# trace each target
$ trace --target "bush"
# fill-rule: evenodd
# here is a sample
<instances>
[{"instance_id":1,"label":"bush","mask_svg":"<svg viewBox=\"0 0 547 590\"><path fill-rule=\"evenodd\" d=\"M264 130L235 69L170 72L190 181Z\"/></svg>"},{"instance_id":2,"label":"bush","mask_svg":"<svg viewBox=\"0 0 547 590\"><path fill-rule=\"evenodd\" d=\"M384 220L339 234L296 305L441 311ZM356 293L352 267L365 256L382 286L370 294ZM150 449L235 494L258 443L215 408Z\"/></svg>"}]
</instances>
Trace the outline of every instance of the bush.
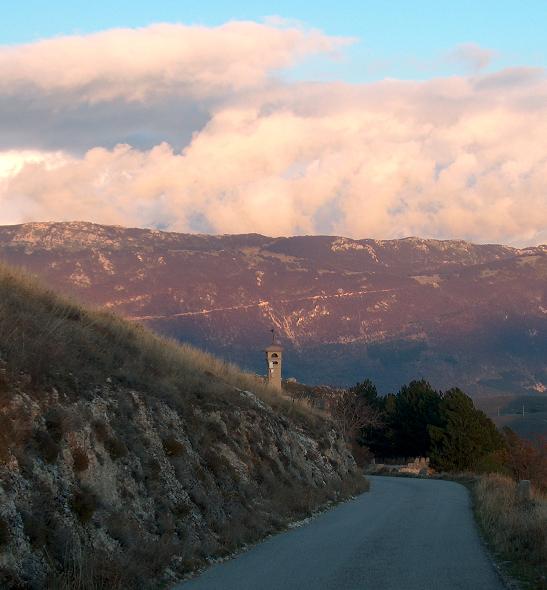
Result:
<instances>
[{"instance_id":1,"label":"bush","mask_svg":"<svg viewBox=\"0 0 547 590\"><path fill-rule=\"evenodd\" d=\"M124 457L128 454L128 450L125 444L120 439L113 437L109 437L104 441L104 445L108 452L111 458L114 460Z\"/></svg>"},{"instance_id":2,"label":"bush","mask_svg":"<svg viewBox=\"0 0 547 590\"><path fill-rule=\"evenodd\" d=\"M68 418L64 411L60 408L55 408L48 412L45 417L45 423L47 431L56 443L60 443L64 436L67 430L67 424Z\"/></svg>"},{"instance_id":3,"label":"bush","mask_svg":"<svg viewBox=\"0 0 547 590\"><path fill-rule=\"evenodd\" d=\"M60 446L51 436L48 431L36 431L34 437L39 452L47 463L54 464L60 451Z\"/></svg>"},{"instance_id":4,"label":"bush","mask_svg":"<svg viewBox=\"0 0 547 590\"><path fill-rule=\"evenodd\" d=\"M21 510L24 532L28 538L32 546L36 548L49 547L53 544L53 531L56 525L54 497L51 490L47 484L40 483L34 486L31 506L29 510L25 509Z\"/></svg>"},{"instance_id":5,"label":"bush","mask_svg":"<svg viewBox=\"0 0 547 590\"><path fill-rule=\"evenodd\" d=\"M180 442L173 436L168 436L167 438L163 439L162 443L165 454L169 457L179 457L184 455L186 451L184 444Z\"/></svg>"},{"instance_id":6,"label":"bush","mask_svg":"<svg viewBox=\"0 0 547 590\"><path fill-rule=\"evenodd\" d=\"M95 494L89 490L85 489L77 490L74 495L71 502L71 507L74 512L82 523L86 523L90 521L97 507L97 498Z\"/></svg>"},{"instance_id":7,"label":"bush","mask_svg":"<svg viewBox=\"0 0 547 590\"><path fill-rule=\"evenodd\" d=\"M3 517L0 517L0 550L9 543L11 537L8 525Z\"/></svg>"},{"instance_id":8,"label":"bush","mask_svg":"<svg viewBox=\"0 0 547 590\"><path fill-rule=\"evenodd\" d=\"M93 430L95 434L96 438L99 442L105 442L109 436L109 431L108 427L104 421L100 420L94 420L92 423Z\"/></svg>"},{"instance_id":9,"label":"bush","mask_svg":"<svg viewBox=\"0 0 547 590\"><path fill-rule=\"evenodd\" d=\"M506 445L502 454L502 458L505 462L507 468L516 480L527 479L533 482L536 487L547 494L547 438L539 436L531 440L526 440L521 438L509 428L505 426L503 433Z\"/></svg>"},{"instance_id":10,"label":"bush","mask_svg":"<svg viewBox=\"0 0 547 590\"><path fill-rule=\"evenodd\" d=\"M14 410L8 413L0 413L0 463L4 463L8 461L13 451L20 450L25 447L32 435L32 430L30 424L30 417L23 412Z\"/></svg>"},{"instance_id":11,"label":"bush","mask_svg":"<svg viewBox=\"0 0 547 590\"><path fill-rule=\"evenodd\" d=\"M88 468L89 464L89 459L85 451L82 448L78 447L72 450L73 464L74 470L78 472L84 471Z\"/></svg>"}]
</instances>

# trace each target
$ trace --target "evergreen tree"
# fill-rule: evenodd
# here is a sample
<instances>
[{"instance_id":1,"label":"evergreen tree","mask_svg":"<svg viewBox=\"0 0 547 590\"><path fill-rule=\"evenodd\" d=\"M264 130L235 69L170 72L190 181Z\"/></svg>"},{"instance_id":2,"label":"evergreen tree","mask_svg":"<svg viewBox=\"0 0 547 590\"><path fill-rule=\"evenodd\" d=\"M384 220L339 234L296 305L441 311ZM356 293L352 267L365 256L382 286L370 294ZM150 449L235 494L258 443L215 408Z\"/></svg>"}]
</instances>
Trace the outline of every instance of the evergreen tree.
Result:
<instances>
[{"instance_id":1,"label":"evergreen tree","mask_svg":"<svg viewBox=\"0 0 547 590\"><path fill-rule=\"evenodd\" d=\"M481 411L476 409L470 397L456 387L447 391L442 397L439 404L439 412L440 424L431 424L428 429L431 440L431 450L430 455L432 464L435 468L449 471L464 470L474 467L488 454L503 447L503 440L492 421Z\"/></svg>"},{"instance_id":2,"label":"evergreen tree","mask_svg":"<svg viewBox=\"0 0 547 590\"><path fill-rule=\"evenodd\" d=\"M383 404L382 399L378 394L377 388L373 382L369 379L366 379L362 382L358 383L349 389L349 391L358 397L363 399L372 407L377 409L381 409Z\"/></svg>"},{"instance_id":3,"label":"evergreen tree","mask_svg":"<svg viewBox=\"0 0 547 590\"><path fill-rule=\"evenodd\" d=\"M429 426L440 426L439 406L441 399L440 394L434 390L426 380L411 381L408 385L403 386L395 397L394 410L391 416L390 425L395 433L395 445L394 452L402 456L427 456L430 448Z\"/></svg>"}]
</instances>

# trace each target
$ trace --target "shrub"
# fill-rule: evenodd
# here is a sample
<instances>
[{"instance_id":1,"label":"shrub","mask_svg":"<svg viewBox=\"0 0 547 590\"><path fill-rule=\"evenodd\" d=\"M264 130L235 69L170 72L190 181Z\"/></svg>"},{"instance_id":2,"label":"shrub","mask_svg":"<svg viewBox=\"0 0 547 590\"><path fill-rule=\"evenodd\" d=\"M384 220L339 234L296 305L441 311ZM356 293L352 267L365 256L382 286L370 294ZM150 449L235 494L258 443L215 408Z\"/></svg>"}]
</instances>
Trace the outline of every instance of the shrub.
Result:
<instances>
[{"instance_id":1,"label":"shrub","mask_svg":"<svg viewBox=\"0 0 547 590\"><path fill-rule=\"evenodd\" d=\"M106 522L107 529L110 536L119 542L122 547L128 548L135 544L138 537L139 529L137 523L132 520L122 511L110 514Z\"/></svg>"},{"instance_id":2,"label":"shrub","mask_svg":"<svg viewBox=\"0 0 547 590\"><path fill-rule=\"evenodd\" d=\"M21 581L16 572L8 570L8 569L4 567L0 569L0 588L14 590L25 590L29 587Z\"/></svg>"},{"instance_id":3,"label":"shrub","mask_svg":"<svg viewBox=\"0 0 547 590\"><path fill-rule=\"evenodd\" d=\"M31 508L30 510L21 510L24 531L32 546L36 548L40 548L52 545L52 532L55 526L55 519L53 513L53 505L54 499L51 494L51 492L46 486L42 485L35 490Z\"/></svg>"},{"instance_id":4,"label":"shrub","mask_svg":"<svg viewBox=\"0 0 547 590\"><path fill-rule=\"evenodd\" d=\"M97 507L97 498L94 493L87 489L82 489L76 491L71 501L71 507L74 512L82 523L86 523L90 521Z\"/></svg>"},{"instance_id":5,"label":"shrub","mask_svg":"<svg viewBox=\"0 0 547 590\"><path fill-rule=\"evenodd\" d=\"M218 449L208 449L205 453L205 461L208 469L218 478L226 477L233 472L233 468L226 458L222 455Z\"/></svg>"},{"instance_id":6,"label":"shrub","mask_svg":"<svg viewBox=\"0 0 547 590\"><path fill-rule=\"evenodd\" d=\"M167 438L163 439L162 443L165 454L169 457L179 457L185 454L186 450L184 445L180 442L173 436L168 436Z\"/></svg>"},{"instance_id":7,"label":"shrub","mask_svg":"<svg viewBox=\"0 0 547 590\"><path fill-rule=\"evenodd\" d=\"M91 423L96 437L99 442L105 442L109 436L109 432L108 427L104 421L100 420L95 420Z\"/></svg>"},{"instance_id":8,"label":"shrub","mask_svg":"<svg viewBox=\"0 0 547 590\"><path fill-rule=\"evenodd\" d=\"M52 464L55 462L60 451L60 446L51 436L47 431L35 431L34 438L38 449L41 455L46 462Z\"/></svg>"},{"instance_id":9,"label":"shrub","mask_svg":"<svg viewBox=\"0 0 547 590\"><path fill-rule=\"evenodd\" d=\"M190 515L192 511L190 505L185 502L181 501L174 505L172 509L173 514L180 519L184 519Z\"/></svg>"},{"instance_id":10,"label":"shrub","mask_svg":"<svg viewBox=\"0 0 547 590\"><path fill-rule=\"evenodd\" d=\"M86 452L82 448L78 447L74 449L73 448L72 453L74 470L78 472L84 471L88 468L89 464L89 459Z\"/></svg>"},{"instance_id":11,"label":"shrub","mask_svg":"<svg viewBox=\"0 0 547 590\"><path fill-rule=\"evenodd\" d=\"M160 478L161 470L161 464L156 458L152 457L145 462L144 466L144 470L145 480L153 482L157 482Z\"/></svg>"},{"instance_id":12,"label":"shrub","mask_svg":"<svg viewBox=\"0 0 547 590\"><path fill-rule=\"evenodd\" d=\"M8 525L3 517L0 517L0 550L9 543L11 537Z\"/></svg>"},{"instance_id":13,"label":"shrub","mask_svg":"<svg viewBox=\"0 0 547 590\"><path fill-rule=\"evenodd\" d=\"M11 455L11 452L21 450L32 436L31 421L29 414L18 409L5 413L0 413L0 463L4 463L8 461Z\"/></svg>"},{"instance_id":14,"label":"shrub","mask_svg":"<svg viewBox=\"0 0 547 590\"><path fill-rule=\"evenodd\" d=\"M67 417L64 411L60 408L55 408L48 412L45 417L45 422L46 428L52 439L57 443L61 441L67 429Z\"/></svg>"},{"instance_id":15,"label":"shrub","mask_svg":"<svg viewBox=\"0 0 547 590\"><path fill-rule=\"evenodd\" d=\"M111 458L114 460L124 457L128 454L128 450L125 444L119 438L113 437L109 437L104 441L104 445L108 452Z\"/></svg>"},{"instance_id":16,"label":"shrub","mask_svg":"<svg viewBox=\"0 0 547 590\"><path fill-rule=\"evenodd\" d=\"M526 440L521 438L509 428L505 426L503 433L506 445L503 452L502 457L510 472L516 480L526 479L531 480L536 487L547 494L547 437L538 436L531 440Z\"/></svg>"}]
</instances>

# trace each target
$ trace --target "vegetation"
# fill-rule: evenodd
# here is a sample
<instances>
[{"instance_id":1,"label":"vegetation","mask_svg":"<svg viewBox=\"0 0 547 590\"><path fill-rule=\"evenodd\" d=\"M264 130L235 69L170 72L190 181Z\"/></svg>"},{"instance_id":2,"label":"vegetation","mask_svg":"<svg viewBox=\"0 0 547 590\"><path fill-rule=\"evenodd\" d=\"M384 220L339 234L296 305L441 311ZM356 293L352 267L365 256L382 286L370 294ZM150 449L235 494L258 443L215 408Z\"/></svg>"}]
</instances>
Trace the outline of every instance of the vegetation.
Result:
<instances>
[{"instance_id":1,"label":"vegetation","mask_svg":"<svg viewBox=\"0 0 547 590\"><path fill-rule=\"evenodd\" d=\"M106 312L88 310L55 295L21 273L0 266L0 480L7 497L0 520L0 552L12 551L9 571L0 571L0 587L15 587L31 575L35 587L95 589L100 588L158 587L166 570L180 575L204 564L209 557L225 555L329 504L365 490L369 484L357 470L327 413L272 390L258 378L197 350L159 337Z\"/></svg>"},{"instance_id":2,"label":"vegetation","mask_svg":"<svg viewBox=\"0 0 547 590\"><path fill-rule=\"evenodd\" d=\"M500 454L500 459L507 471L516 481L525 480L531 481L538 490L543 494L547 494L547 438L543 436L536 436L531 440L526 440L518 437L510 428L506 427L502 430L504 438L504 446Z\"/></svg>"},{"instance_id":3,"label":"vegetation","mask_svg":"<svg viewBox=\"0 0 547 590\"><path fill-rule=\"evenodd\" d=\"M511 478L497 474L482 476L472 487L475 501L475 512L480 526L494 550L502 560L512 562L511 572L526 583L527 588L542 590L547 586L547 497L536 491L530 501L520 498L516 492L516 482Z\"/></svg>"},{"instance_id":4,"label":"vegetation","mask_svg":"<svg viewBox=\"0 0 547 590\"><path fill-rule=\"evenodd\" d=\"M16 377L23 373L28 377L34 390L54 387L74 397L89 396L95 387L105 385L130 387L169 402L176 409L195 398L196 392L216 398L225 396L227 389L235 387L241 390L249 390L277 410L313 430L325 421L326 415L304 404L292 401L253 375L243 372L237 367L191 346L160 337L140 325L130 323L115 315L101 310L89 310L44 288L35 280L22 272L0 264L0 359L5 362L4 370ZM0 374L0 396L2 391L2 374ZM57 424L57 434L62 426ZM53 447L49 454L53 456Z\"/></svg>"},{"instance_id":5,"label":"vegetation","mask_svg":"<svg viewBox=\"0 0 547 590\"><path fill-rule=\"evenodd\" d=\"M89 490L85 489L77 490L74 495L71 502L71 507L82 523L88 522L92 517L97 507L97 498L95 494Z\"/></svg>"},{"instance_id":6,"label":"vegetation","mask_svg":"<svg viewBox=\"0 0 547 590\"><path fill-rule=\"evenodd\" d=\"M5 521L1 516L0 518L0 547L7 545L10 539L10 536L9 529Z\"/></svg>"},{"instance_id":7,"label":"vegetation","mask_svg":"<svg viewBox=\"0 0 547 590\"><path fill-rule=\"evenodd\" d=\"M381 457L430 457L432 466L442 471L459 471L477 468L486 458L504 447L503 439L490 419L481 411L475 408L472 399L456 387L445 392L435 391L426 380L414 381L401 387L398 393L380 397L374 385L368 380L351 388L348 393L361 401L361 406L367 407L362 412L374 412L376 419L363 427L357 435L360 444L367 447L374 455Z\"/></svg>"},{"instance_id":8,"label":"vegetation","mask_svg":"<svg viewBox=\"0 0 547 590\"><path fill-rule=\"evenodd\" d=\"M443 395L438 405L438 419L439 425L429 425L428 430L430 437L430 456L433 464L439 469L446 471L462 471L474 466L479 466L484 457L503 447L503 441L493 422L482 412L475 409L472 400L459 389L455 388L448 391Z\"/></svg>"},{"instance_id":9,"label":"vegetation","mask_svg":"<svg viewBox=\"0 0 547 590\"><path fill-rule=\"evenodd\" d=\"M446 476L469 484L474 498L476 518L489 544L502 561L511 564L511 574L526 583L526 589L543 590L547 587L547 479L547 439L540 437L524 441L508 428L498 431L493 423L483 412L476 409L471 399L459 389L454 388L444 392L436 391L425 381L414 381L402 387L399 392L382 398L378 394L372 382L365 380L344 393L344 397L351 395L355 398L354 407L359 407L363 418L375 412L379 419L362 426L355 439L366 449L384 459L420 456L429 457L431 466ZM530 500L518 496L517 482L528 479L532 484L533 494Z\"/></svg>"}]
</instances>

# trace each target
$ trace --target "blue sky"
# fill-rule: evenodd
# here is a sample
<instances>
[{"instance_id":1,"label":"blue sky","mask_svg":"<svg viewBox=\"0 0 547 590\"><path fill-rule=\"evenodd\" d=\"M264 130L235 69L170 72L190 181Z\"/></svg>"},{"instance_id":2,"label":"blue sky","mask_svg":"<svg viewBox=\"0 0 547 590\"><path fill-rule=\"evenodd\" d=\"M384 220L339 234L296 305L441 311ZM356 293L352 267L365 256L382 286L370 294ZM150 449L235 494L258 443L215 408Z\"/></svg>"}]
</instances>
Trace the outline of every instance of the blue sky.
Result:
<instances>
[{"instance_id":1,"label":"blue sky","mask_svg":"<svg viewBox=\"0 0 547 590\"><path fill-rule=\"evenodd\" d=\"M547 53L547 2L543 0L510 1L506 0L456 1L445 2L428 0L346 1L335 3L331 1L299 2L282 0L274 3L261 1L205 2L178 0L122 0L85 2L70 0L27 0L3 5L0 27L0 44L16 44L59 35L90 32L115 27L139 27L155 22L178 22L213 25L236 19L259 20L271 14L298 20L329 34L355 37L357 41L340 62L326 64L324 60L311 61L294 71L293 76L320 79L342 79L354 82L374 80L389 77L409 79L418 79L462 73L462 65L445 56L456 45L470 42L497 52L489 67L493 69L514 66L545 66Z\"/></svg>"},{"instance_id":2,"label":"blue sky","mask_svg":"<svg viewBox=\"0 0 547 590\"><path fill-rule=\"evenodd\" d=\"M410 0L275 2L155 0L23 0L3 3L0 19L0 223L75 219L178 231L283 235L331 233L351 237L394 238L408 235L523 245L547 242L547 161L544 156L547 133L547 0L456 0L452 1Z\"/></svg>"}]
</instances>

